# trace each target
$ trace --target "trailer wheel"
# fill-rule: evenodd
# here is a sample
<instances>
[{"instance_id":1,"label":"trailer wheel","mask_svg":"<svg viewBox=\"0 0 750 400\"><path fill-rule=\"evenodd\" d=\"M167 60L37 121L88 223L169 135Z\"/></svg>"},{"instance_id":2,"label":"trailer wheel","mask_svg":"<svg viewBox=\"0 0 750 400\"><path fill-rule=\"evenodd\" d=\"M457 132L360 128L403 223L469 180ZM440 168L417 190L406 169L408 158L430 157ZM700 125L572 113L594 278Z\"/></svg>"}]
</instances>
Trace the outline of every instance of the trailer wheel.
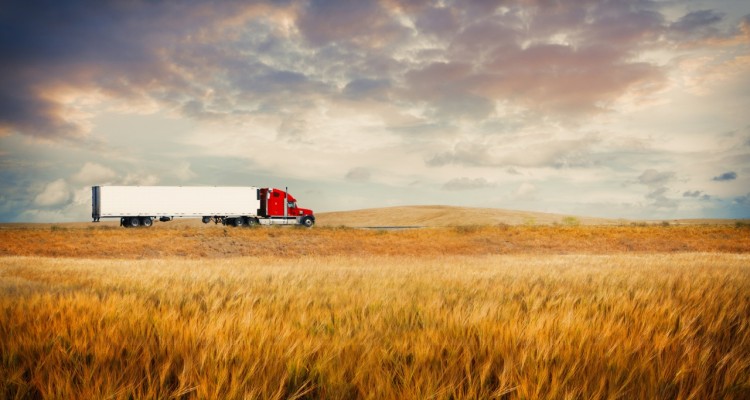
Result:
<instances>
[{"instance_id":1,"label":"trailer wheel","mask_svg":"<svg viewBox=\"0 0 750 400\"><path fill-rule=\"evenodd\" d=\"M302 217L301 224L304 226L309 228L313 226L314 225L314 221L311 217L307 216L303 218Z\"/></svg>"},{"instance_id":2,"label":"trailer wheel","mask_svg":"<svg viewBox=\"0 0 750 400\"><path fill-rule=\"evenodd\" d=\"M232 223L233 226L236 227L241 227L243 224L243 218L241 217L237 218L233 218Z\"/></svg>"},{"instance_id":3,"label":"trailer wheel","mask_svg":"<svg viewBox=\"0 0 750 400\"><path fill-rule=\"evenodd\" d=\"M143 227L151 227L153 224L153 222L151 218L149 217L143 217L140 222Z\"/></svg>"},{"instance_id":4,"label":"trailer wheel","mask_svg":"<svg viewBox=\"0 0 750 400\"><path fill-rule=\"evenodd\" d=\"M253 227L259 224L259 221L255 218L250 217L246 218L245 224L249 227Z\"/></svg>"},{"instance_id":5,"label":"trailer wheel","mask_svg":"<svg viewBox=\"0 0 750 400\"><path fill-rule=\"evenodd\" d=\"M202 219L202 223L206 224L210 222L211 221L211 217L207 216L203 216Z\"/></svg>"},{"instance_id":6,"label":"trailer wheel","mask_svg":"<svg viewBox=\"0 0 750 400\"><path fill-rule=\"evenodd\" d=\"M132 218L126 218L126 226L131 227L138 227L140 226L140 222L139 218L135 217L130 217Z\"/></svg>"}]
</instances>

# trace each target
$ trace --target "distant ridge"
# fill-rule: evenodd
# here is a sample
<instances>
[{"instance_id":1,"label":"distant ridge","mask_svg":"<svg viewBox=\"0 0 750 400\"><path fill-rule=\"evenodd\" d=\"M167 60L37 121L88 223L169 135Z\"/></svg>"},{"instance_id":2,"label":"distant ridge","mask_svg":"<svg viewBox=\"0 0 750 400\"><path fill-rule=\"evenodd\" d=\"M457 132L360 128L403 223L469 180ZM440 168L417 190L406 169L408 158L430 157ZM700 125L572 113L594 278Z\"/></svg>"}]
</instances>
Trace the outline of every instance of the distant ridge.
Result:
<instances>
[{"instance_id":1,"label":"distant ridge","mask_svg":"<svg viewBox=\"0 0 750 400\"><path fill-rule=\"evenodd\" d=\"M589 225L616 225L630 222L622 219L613 219L597 218L538 212L508 210L491 208L480 208L434 205L423 206L404 206L364 209L359 210L316 213L316 225L322 226L376 227L381 226L393 227L404 226L423 226L427 227L506 224L511 225L550 225L557 224L570 225L574 224Z\"/></svg>"},{"instance_id":2,"label":"distant ridge","mask_svg":"<svg viewBox=\"0 0 750 400\"><path fill-rule=\"evenodd\" d=\"M496 208L482 208L436 205L418 205L416 206L402 206L316 213L316 226L324 227L389 228L395 229L431 227L511 225L622 225L722 225L750 226L750 219L713 219L707 218L642 220L615 218L601 218L539 212L500 209ZM29 229L48 229L53 228L76 229L87 229L99 227L118 228L119 219L103 219L100 223L84 222L30 222L0 223L0 230L24 228ZM154 224L154 229L193 227L212 227L216 224L203 224L199 218L178 218L171 222Z\"/></svg>"}]
</instances>

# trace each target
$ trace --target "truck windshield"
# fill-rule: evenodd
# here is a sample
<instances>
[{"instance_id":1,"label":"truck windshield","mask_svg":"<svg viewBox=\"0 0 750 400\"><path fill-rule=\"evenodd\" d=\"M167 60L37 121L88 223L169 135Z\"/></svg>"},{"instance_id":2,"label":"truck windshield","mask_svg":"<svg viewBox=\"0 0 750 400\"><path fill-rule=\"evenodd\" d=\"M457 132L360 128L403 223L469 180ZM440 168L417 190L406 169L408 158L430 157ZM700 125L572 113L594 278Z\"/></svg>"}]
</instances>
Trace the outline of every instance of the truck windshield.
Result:
<instances>
[{"instance_id":1,"label":"truck windshield","mask_svg":"<svg viewBox=\"0 0 750 400\"><path fill-rule=\"evenodd\" d=\"M291 208L296 208L296 203L294 202L288 202L288 207Z\"/></svg>"}]
</instances>

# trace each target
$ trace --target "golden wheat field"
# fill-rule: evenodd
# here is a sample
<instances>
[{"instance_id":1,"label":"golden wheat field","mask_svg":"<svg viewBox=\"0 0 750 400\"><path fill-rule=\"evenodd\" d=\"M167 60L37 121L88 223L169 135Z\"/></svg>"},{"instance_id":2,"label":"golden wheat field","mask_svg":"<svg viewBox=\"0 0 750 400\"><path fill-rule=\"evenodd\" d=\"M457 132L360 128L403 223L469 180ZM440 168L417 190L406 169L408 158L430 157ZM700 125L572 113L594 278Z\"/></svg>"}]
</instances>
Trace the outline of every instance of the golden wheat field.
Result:
<instances>
[{"instance_id":1,"label":"golden wheat field","mask_svg":"<svg viewBox=\"0 0 750 400\"><path fill-rule=\"evenodd\" d=\"M392 232L376 232L345 229L172 229L131 231L123 229L7 229L0 232L0 398L153 399L176 398L195 399L354 399L745 399L750 397L750 257L746 227L471 227ZM232 253L233 243L244 250ZM155 241L164 247L149 247Z\"/></svg>"}]
</instances>

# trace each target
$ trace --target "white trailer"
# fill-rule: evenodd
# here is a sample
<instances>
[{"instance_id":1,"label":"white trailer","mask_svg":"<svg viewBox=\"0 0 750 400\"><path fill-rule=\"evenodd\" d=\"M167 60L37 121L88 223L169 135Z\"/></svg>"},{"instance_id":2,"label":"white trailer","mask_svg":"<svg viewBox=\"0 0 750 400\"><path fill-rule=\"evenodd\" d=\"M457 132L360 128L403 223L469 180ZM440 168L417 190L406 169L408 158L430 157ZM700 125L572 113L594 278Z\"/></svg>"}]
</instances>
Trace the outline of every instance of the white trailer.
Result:
<instances>
[{"instance_id":1,"label":"white trailer","mask_svg":"<svg viewBox=\"0 0 750 400\"><path fill-rule=\"evenodd\" d=\"M314 222L314 217L311 210L297 208L292 196L281 190L253 187L222 187L168 186L92 186L92 217L95 222L102 218L120 218L121 225L128 227L151 226L154 220L169 221L176 217L189 218L201 218L205 224L211 221L237 226L259 224L303 224L311 227Z\"/></svg>"}]
</instances>

